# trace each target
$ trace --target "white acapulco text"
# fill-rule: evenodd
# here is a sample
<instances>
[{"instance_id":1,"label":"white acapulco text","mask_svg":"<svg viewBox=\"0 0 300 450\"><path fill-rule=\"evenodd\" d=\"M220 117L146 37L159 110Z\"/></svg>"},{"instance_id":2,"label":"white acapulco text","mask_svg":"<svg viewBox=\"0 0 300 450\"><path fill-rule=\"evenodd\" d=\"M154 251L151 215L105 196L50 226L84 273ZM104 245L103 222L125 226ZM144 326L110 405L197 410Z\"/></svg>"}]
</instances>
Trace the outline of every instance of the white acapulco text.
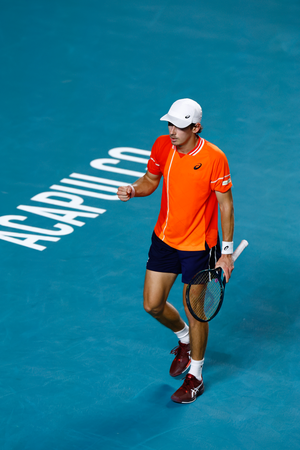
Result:
<instances>
[{"instance_id":1,"label":"white acapulco text","mask_svg":"<svg viewBox=\"0 0 300 450\"><path fill-rule=\"evenodd\" d=\"M63 178L60 183L50 186L51 191L42 192L31 198L31 202L39 202L48 206L38 206L34 203L27 205L18 205L17 209L48 218L58 222L53 225L53 229L47 229L31 226L29 217L22 215L6 215L0 217L0 227L21 230L21 232L13 232L9 230L0 230L0 239L36 250L41 251L45 250L47 246L38 244L39 241L58 242L62 236L72 233L76 227L82 227L86 223L81 219L94 218L105 213L106 209L92 207L85 204L85 197L91 197L108 201L119 200L117 196L117 187L131 183L77 173L71 173L68 178ZM124 169L118 166L121 160L129 161L146 165L150 156L150 151L126 147L118 147L108 151L110 158L102 158L91 161L90 165L96 170L126 175L136 178L143 176L145 172ZM56 208L49 208L48 205L52 205Z\"/></svg>"}]
</instances>

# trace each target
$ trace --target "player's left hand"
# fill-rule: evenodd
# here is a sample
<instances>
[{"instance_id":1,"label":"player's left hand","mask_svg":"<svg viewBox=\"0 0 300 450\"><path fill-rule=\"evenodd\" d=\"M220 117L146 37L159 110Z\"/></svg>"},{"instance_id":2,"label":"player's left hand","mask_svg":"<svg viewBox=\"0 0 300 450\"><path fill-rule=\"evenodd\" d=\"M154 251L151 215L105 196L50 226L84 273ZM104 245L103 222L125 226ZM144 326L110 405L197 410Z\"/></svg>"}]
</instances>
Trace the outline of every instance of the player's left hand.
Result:
<instances>
[{"instance_id":1,"label":"player's left hand","mask_svg":"<svg viewBox=\"0 0 300 450\"><path fill-rule=\"evenodd\" d=\"M225 279L226 277L226 282L228 282L231 276L232 272L234 268L234 262L232 256L233 255L230 255L222 254L216 264L216 268L219 267L221 267L224 273Z\"/></svg>"}]
</instances>

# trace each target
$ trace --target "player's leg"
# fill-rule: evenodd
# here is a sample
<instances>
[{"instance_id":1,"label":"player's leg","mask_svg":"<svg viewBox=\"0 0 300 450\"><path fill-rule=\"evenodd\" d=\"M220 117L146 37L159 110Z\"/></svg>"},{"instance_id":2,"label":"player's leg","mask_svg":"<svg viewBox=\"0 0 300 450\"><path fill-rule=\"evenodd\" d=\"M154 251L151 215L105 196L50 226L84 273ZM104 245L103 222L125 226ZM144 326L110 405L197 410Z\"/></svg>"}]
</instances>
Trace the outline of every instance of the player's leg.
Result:
<instances>
[{"instance_id":1,"label":"player's leg","mask_svg":"<svg viewBox=\"0 0 300 450\"><path fill-rule=\"evenodd\" d=\"M189 372L186 376L182 386L170 397L174 402L181 403L190 403L196 400L196 398L204 393L204 386L202 376L202 369L204 361L204 356L208 338L208 323L202 323L196 320L190 313L186 305L185 296L187 286L185 283L183 292L184 304L186 314L189 321L191 357L191 362L189 368Z\"/></svg>"},{"instance_id":2,"label":"player's leg","mask_svg":"<svg viewBox=\"0 0 300 450\"><path fill-rule=\"evenodd\" d=\"M170 273L163 273L147 270L146 273L144 291L144 309L162 324L174 332L178 339L178 346L174 348L171 352L175 357L170 368L170 374L172 377L176 377L187 371L190 364L190 362L189 328L180 316L176 308L167 301L170 290L176 279L177 275Z\"/></svg>"},{"instance_id":3,"label":"player's leg","mask_svg":"<svg viewBox=\"0 0 300 450\"><path fill-rule=\"evenodd\" d=\"M207 322L201 322L195 319L191 314L187 306L186 301L186 294L187 284L185 284L183 291L183 301L185 312L189 322L190 334L191 356L193 360L200 361L204 359L205 352L208 340L209 326Z\"/></svg>"},{"instance_id":4,"label":"player's leg","mask_svg":"<svg viewBox=\"0 0 300 450\"><path fill-rule=\"evenodd\" d=\"M170 291L177 277L177 274L156 272L150 270L146 270L144 289L144 309L157 320L162 324L174 332L178 332L184 328L185 324L178 312L167 300Z\"/></svg>"},{"instance_id":5,"label":"player's leg","mask_svg":"<svg viewBox=\"0 0 300 450\"><path fill-rule=\"evenodd\" d=\"M204 388L202 376L202 369L204 361L204 357L208 338L208 332L209 330L208 323L202 323L196 320L190 313L186 304L186 292L187 284L196 272L206 269L209 266L212 255L213 249L206 248L206 251L192 252L180 252L181 263L182 267L182 280L184 284L183 295L183 299L185 310L189 323L190 336L191 360L189 368L189 372L186 376L183 384L171 397L173 401L180 403L190 403L196 400L196 398L204 392Z\"/></svg>"},{"instance_id":6,"label":"player's leg","mask_svg":"<svg viewBox=\"0 0 300 450\"><path fill-rule=\"evenodd\" d=\"M220 246L219 239L216 246L210 249L207 245L204 251L184 252L179 252L182 269L182 280L184 284L183 293L183 301L185 312L189 322L190 332L190 336L191 354L192 360L199 361L203 361L207 344L209 328L208 323L201 322L195 319L190 313L186 303L186 291L188 284L187 284L193 277L195 273L206 269L215 267L215 264L220 254ZM199 289L203 289L203 286L199 285ZM200 379L201 377L201 370L200 373Z\"/></svg>"},{"instance_id":7,"label":"player's leg","mask_svg":"<svg viewBox=\"0 0 300 450\"><path fill-rule=\"evenodd\" d=\"M160 239L153 232L151 246L149 250L149 257L147 263L147 270L145 279L144 298L144 307L146 311L175 333L178 340L178 346L171 351L175 356L170 369L170 375L176 377L186 371L189 366L190 362L189 327L181 318L177 310L167 301L170 290L174 283L178 274L181 273L181 264L177 250L168 245Z\"/></svg>"}]
</instances>

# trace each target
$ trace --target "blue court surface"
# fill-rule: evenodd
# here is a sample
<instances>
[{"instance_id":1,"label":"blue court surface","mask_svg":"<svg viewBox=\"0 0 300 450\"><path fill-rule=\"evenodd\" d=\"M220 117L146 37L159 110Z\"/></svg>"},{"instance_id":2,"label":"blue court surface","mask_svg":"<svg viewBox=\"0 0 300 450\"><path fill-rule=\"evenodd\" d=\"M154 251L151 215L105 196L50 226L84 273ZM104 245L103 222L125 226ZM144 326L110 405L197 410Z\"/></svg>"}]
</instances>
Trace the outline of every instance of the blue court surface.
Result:
<instances>
[{"instance_id":1,"label":"blue court surface","mask_svg":"<svg viewBox=\"0 0 300 450\"><path fill-rule=\"evenodd\" d=\"M298 0L202 1L154 0L150 2L86 0L0 0L0 93L1 165L0 244L1 253L0 376L0 448L4 450L100 450L259 449L300 449L299 329L300 325L299 264L299 142L300 4ZM144 312L142 304L144 274L151 234L159 212L161 187L150 197L134 199L126 204L116 200L116 186L131 183L144 173L151 147L157 136L167 133L166 124L158 120L176 99L188 97L198 101L203 109L203 137L221 148L228 157L232 175L236 217L235 244L245 237L250 244L238 261L220 313L211 323L204 369L205 394L188 406L173 403L169 398L182 382L169 377L170 350L178 344L175 336ZM184 315L179 277L169 299Z\"/></svg>"}]
</instances>

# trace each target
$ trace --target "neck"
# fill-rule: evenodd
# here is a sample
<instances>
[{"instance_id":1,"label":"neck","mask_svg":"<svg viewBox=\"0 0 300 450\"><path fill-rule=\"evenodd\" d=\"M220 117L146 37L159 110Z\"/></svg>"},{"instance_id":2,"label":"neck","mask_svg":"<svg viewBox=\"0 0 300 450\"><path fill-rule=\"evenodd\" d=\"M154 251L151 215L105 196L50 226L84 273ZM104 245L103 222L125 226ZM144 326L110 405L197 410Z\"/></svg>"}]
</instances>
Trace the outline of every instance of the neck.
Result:
<instances>
[{"instance_id":1,"label":"neck","mask_svg":"<svg viewBox=\"0 0 300 450\"><path fill-rule=\"evenodd\" d=\"M197 135L193 135L188 141L180 145L176 146L177 151L180 153L187 154L195 148L198 142L199 138L199 136Z\"/></svg>"}]
</instances>

